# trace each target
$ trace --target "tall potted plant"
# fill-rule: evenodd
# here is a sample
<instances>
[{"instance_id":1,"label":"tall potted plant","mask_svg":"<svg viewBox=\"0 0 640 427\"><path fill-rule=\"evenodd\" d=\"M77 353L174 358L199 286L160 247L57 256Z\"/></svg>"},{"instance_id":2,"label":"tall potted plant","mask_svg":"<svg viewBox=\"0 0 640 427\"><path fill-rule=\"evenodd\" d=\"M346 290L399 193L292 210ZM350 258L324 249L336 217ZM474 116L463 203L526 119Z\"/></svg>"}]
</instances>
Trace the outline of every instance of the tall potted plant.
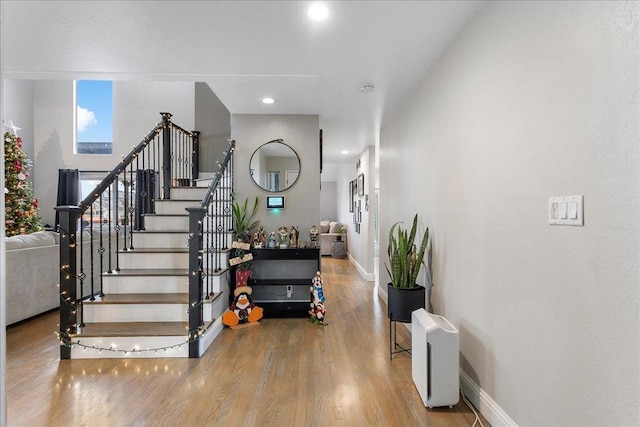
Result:
<instances>
[{"instance_id":1,"label":"tall potted plant","mask_svg":"<svg viewBox=\"0 0 640 427\"><path fill-rule=\"evenodd\" d=\"M249 252L252 232L259 224L259 220L254 219L257 213L259 200L257 196L254 201L253 208L249 212L248 205L248 198L241 204L237 201L236 196L232 194L232 210L234 221L234 241L232 245L234 249L233 253L234 258L229 262L236 266L236 287L247 286L248 279L251 277L250 262L252 258Z\"/></svg>"},{"instance_id":2,"label":"tall potted plant","mask_svg":"<svg viewBox=\"0 0 640 427\"><path fill-rule=\"evenodd\" d=\"M392 281L388 285L388 317L394 321L411 322L411 314L414 310L425 307L425 290L430 290L432 285L431 266L431 256L429 231L427 227L420 241L416 241L418 215L416 214L410 231L403 229L400 222L394 224L389 231L388 251L389 265L385 265ZM417 284L417 279L423 265L426 273L425 287Z\"/></svg>"}]
</instances>

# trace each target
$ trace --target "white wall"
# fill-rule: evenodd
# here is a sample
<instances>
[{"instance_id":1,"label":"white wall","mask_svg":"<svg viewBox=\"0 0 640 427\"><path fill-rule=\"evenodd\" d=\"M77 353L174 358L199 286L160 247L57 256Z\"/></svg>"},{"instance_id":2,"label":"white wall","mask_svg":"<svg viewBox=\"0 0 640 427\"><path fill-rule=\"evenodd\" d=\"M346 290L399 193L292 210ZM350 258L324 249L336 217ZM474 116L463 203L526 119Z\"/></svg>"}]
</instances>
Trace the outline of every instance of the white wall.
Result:
<instances>
[{"instance_id":1,"label":"white wall","mask_svg":"<svg viewBox=\"0 0 640 427\"><path fill-rule=\"evenodd\" d=\"M341 164L331 163L324 162L323 165L323 169L321 175L321 219L338 220L338 193L341 183L338 182L339 172Z\"/></svg>"},{"instance_id":2,"label":"white wall","mask_svg":"<svg viewBox=\"0 0 640 427\"><path fill-rule=\"evenodd\" d=\"M349 259L366 281L374 281L374 246L375 242L373 230L373 202L375 178L375 150L374 146L368 146L353 162L340 164L337 173L337 199L338 221L347 225ZM365 210L365 196L360 197L356 195L355 200L360 200L362 215L361 229L360 233L356 233L353 215L349 210L349 182L356 179L360 173L364 173L365 189L364 194L369 196L369 210ZM356 163L359 159L361 168L356 169Z\"/></svg>"},{"instance_id":3,"label":"white wall","mask_svg":"<svg viewBox=\"0 0 640 427\"><path fill-rule=\"evenodd\" d=\"M234 158L234 183L235 191L241 201L248 197L251 207L255 197L259 196L259 218L267 233L275 231L284 224L289 230L292 225L299 227L300 240L309 241L309 231L312 225L319 226L320 218L319 128L319 119L317 115L231 115L231 134L236 143ZM273 194L260 189L250 177L249 166L251 157L256 149L268 141L280 138L296 152L300 158L300 175L295 185L288 190L278 193L285 196L286 209L277 212L267 211L265 206L267 194Z\"/></svg>"},{"instance_id":4,"label":"white wall","mask_svg":"<svg viewBox=\"0 0 640 427\"><path fill-rule=\"evenodd\" d=\"M9 121L13 121L14 125L21 128L18 133L22 140L22 149L29 159L33 160L34 156L33 117L33 81L29 80L16 80L8 79L3 82L2 101L4 109L3 121L9 125ZM9 129L3 126L2 134Z\"/></svg>"},{"instance_id":5,"label":"white wall","mask_svg":"<svg viewBox=\"0 0 640 427\"><path fill-rule=\"evenodd\" d=\"M195 82L195 125L194 129L200 131L200 160L199 162L200 172L214 172L218 170L216 162L221 161L224 157L223 153L228 147L228 141L230 138L230 113L211 89L207 83L201 82Z\"/></svg>"},{"instance_id":6,"label":"white wall","mask_svg":"<svg viewBox=\"0 0 640 427\"><path fill-rule=\"evenodd\" d=\"M320 194L321 198L321 219L333 221L337 221L337 182L333 181L322 181Z\"/></svg>"},{"instance_id":7,"label":"white wall","mask_svg":"<svg viewBox=\"0 0 640 427\"><path fill-rule=\"evenodd\" d=\"M73 153L73 81L64 81L35 81L33 87L34 159L34 192L40 203L40 213L44 222L53 225L54 221L57 189L57 170L61 168L77 168L83 170L111 170L123 156L127 154L161 119L160 112L171 112L175 123L188 130L194 128L194 84L181 82L114 82L113 91L113 155L78 155Z\"/></svg>"},{"instance_id":8,"label":"white wall","mask_svg":"<svg viewBox=\"0 0 640 427\"><path fill-rule=\"evenodd\" d=\"M160 112L172 112L172 121L186 130L195 130L195 91L193 82L159 82L137 81L114 81L113 90L113 105L114 155L123 155L129 153L155 125L161 121Z\"/></svg>"},{"instance_id":9,"label":"white wall","mask_svg":"<svg viewBox=\"0 0 640 427\"><path fill-rule=\"evenodd\" d=\"M324 162L323 165L323 169L321 175L321 182L330 181L337 181L340 167L342 166L342 164L336 163L328 163Z\"/></svg>"},{"instance_id":10,"label":"white wall","mask_svg":"<svg viewBox=\"0 0 640 427\"><path fill-rule=\"evenodd\" d=\"M639 273L639 116L639 2L491 2L477 15L429 71L399 114L382 130L380 159L381 187L381 247L386 247L386 233L393 221L409 221L415 211L433 233L434 271L433 308L460 328L461 369L482 390L474 396L495 425L510 421L523 425L640 425L640 362ZM546 217L549 196L584 195L584 227L550 226Z\"/></svg>"}]
</instances>

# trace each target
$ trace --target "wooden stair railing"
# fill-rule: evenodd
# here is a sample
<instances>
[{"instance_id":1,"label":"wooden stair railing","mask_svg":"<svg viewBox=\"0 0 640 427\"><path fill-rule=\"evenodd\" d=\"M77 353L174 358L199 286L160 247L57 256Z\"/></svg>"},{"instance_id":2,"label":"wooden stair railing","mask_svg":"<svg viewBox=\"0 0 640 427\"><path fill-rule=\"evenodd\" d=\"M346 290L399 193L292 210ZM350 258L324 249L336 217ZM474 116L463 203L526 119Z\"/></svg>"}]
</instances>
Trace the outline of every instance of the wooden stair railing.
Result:
<instances>
[{"instance_id":1,"label":"wooden stair railing","mask_svg":"<svg viewBox=\"0 0 640 427\"><path fill-rule=\"evenodd\" d=\"M215 173L199 206L186 208L189 213L189 329L190 333L189 342L189 358L200 357L200 333L203 322L203 313L201 308L197 311L196 307L202 307L203 302L213 296L211 284L212 274L228 267L220 262L220 254L227 249L227 242L226 233L230 232L232 225L230 212L231 206L230 195L233 189L233 155L236 141L230 140L223 161L218 163L219 170Z\"/></svg>"},{"instance_id":2,"label":"wooden stair railing","mask_svg":"<svg viewBox=\"0 0 640 427\"><path fill-rule=\"evenodd\" d=\"M102 274L115 274L120 270L118 254L122 251L135 250L133 230L144 230L144 214L154 213L154 201L160 199L165 200L170 199L172 186L194 186L198 177L199 132L185 130L171 121L171 113L161 113L162 120L105 177L87 197L77 206L58 206L54 209L60 214L60 321L58 335L61 345L60 357L65 360L71 357L71 335L84 325L82 308L84 300L91 300L104 295L102 284ZM99 239L94 239L94 233L99 233Z\"/></svg>"}]
</instances>

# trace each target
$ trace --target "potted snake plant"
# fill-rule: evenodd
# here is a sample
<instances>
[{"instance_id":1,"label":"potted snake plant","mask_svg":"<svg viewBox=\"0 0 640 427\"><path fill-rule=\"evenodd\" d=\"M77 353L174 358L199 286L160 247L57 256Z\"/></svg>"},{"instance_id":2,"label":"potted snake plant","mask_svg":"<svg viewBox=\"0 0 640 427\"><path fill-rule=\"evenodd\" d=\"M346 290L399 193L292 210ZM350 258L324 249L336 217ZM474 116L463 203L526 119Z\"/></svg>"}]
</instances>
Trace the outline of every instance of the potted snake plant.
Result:
<instances>
[{"instance_id":1,"label":"potted snake plant","mask_svg":"<svg viewBox=\"0 0 640 427\"><path fill-rule=\"evenodd\" d=\"M232 210L234 221L234 233L235 241L233 245L233 254L235 258L229 262L235 262L236 270L236 287L247 286L248 279L250 278L252 273L250 269L252 256L249 252L252 230L257 227L260 221L254 219L257 213L259 200L257 195L253 204L253 208L249 212L248 205L248 198L242 204L238 202L236 196L232 193Z\"/></svg>"},{"instance_id":2,"label":"potted snake plant","mask_svg":"<svg viewBox=\"0 0 640 427\"><path fill-rule=\"evenodd\" d=\"M411 230L407 230L402 227L400 222L394 223L389 232L388 250L387 251L389 264L385 265L392 281L387 286L388 296L388 316L391 320L403 322L411 322L411 314L414 310L425 307L425 295L427 290L431 290L432 285L431 266L431 255L429 233L430 229L426 228L422 238L416 241L418 218L417 213L413 219ZM422 267L425 267L425 286L419 285L417 279Z\"/></svg>"}]
</instances>

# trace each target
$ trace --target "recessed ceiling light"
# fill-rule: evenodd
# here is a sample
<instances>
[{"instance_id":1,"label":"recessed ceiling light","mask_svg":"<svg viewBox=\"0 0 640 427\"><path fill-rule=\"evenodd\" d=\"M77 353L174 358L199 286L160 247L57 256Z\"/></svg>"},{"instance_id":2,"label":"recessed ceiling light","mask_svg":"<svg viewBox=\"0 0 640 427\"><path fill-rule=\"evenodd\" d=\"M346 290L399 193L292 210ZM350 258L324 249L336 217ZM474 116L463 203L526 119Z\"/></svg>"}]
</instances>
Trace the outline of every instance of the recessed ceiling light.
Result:
<instances>
[{"instance_id":1,"label":"recessed ceiling light","mask_svg":"<svg viewBox=\"0 0 640 427\"><path fill-rule=\"evenodd\" d=\"M349 151L347 150L342 150L341 153L342 154L347 155L345 154L349 154Z\"/></svg>"},{"instance_id":2,"label":"recessed ceiling light","mask_svg":"<svg viewBox=\"0 0 640 427\"><path fill-rule=\"evenodd\" d=\"M272 104L276 101L272 98L268 97L263 97L261 101L265 104Z\"/></svg>"},{"instance_id":3,"label":"recessed ceiling light","mask_svg":"<svg viewBox=\"0 0 640 427\"><path fill-rule=\"evenodd\" d=\"M322 3L314 3L309 7L308 12L308 16L312 19L318 21L326 19L329 15L329 11L327 7Z\"/></svg>"}]
</instances>

